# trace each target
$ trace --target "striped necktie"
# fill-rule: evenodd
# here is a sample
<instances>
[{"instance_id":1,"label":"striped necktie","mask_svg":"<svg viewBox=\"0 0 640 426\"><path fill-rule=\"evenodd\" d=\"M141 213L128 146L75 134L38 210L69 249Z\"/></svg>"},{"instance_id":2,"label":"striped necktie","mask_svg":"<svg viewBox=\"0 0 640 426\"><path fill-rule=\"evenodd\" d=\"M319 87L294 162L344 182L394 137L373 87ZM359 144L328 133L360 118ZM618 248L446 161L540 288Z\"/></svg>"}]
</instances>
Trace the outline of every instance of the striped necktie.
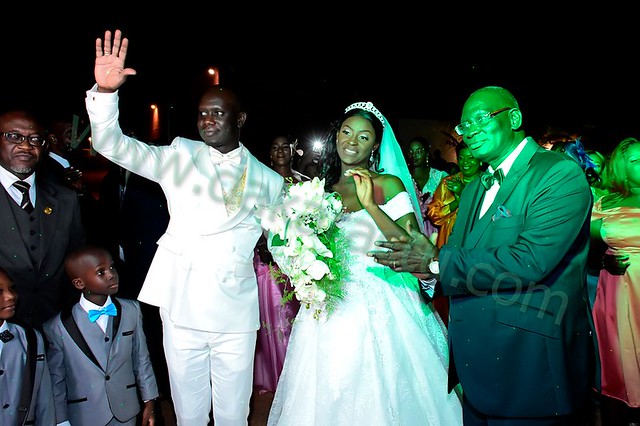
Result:
<instances>
[{"instance_id":1,"label":"striped necktie","mask_svg":"<svg viewBox=\"0 0 640 426\"><path fill-rule=\"evenodd\" d=\"M13 183L14 186L19 189L23 196L20 205L21 208L31 215L34 209L33 203L32 205L29 194L30 184L21 180L19 180Z\"/></svg>"}]
</instances>

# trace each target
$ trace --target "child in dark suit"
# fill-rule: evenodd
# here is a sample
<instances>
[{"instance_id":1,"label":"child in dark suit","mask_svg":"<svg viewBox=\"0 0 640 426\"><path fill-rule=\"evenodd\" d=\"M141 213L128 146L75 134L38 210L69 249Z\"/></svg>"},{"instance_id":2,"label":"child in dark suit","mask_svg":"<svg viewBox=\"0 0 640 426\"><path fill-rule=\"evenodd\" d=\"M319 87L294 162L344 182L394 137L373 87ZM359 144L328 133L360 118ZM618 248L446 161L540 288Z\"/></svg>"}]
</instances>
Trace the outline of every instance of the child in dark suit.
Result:
<instances>
[{"instance_id":1,"label":"child in dark suit","mask_svg":"<svg viewBox=\"0 0 640 426\"><path fill-rule=\"evenodd\" d=\"M45 344L42 336L36 329L31 329L9 322L15 313L18 297L17 292L13 283L4 269L0 267L0 424L4 426L15 426L27 424L47 426L55 424L55 415L51 381L45 355ZM25 412L24 407L29 407Z\"/></svg>"},{"instance_id":2,"label":"child in dark suit","mask_svg":"<svg viewBox=\"0 0 640 426\"><path fill-rule=\"evenodd\" d=\"M153 400L158 397L157 383L151 363L142 324L142 316L139 303L133 300L112 297L118 292L119 279L112 257L107 250L98 247L86 246L66 256L65 270L75 287L82 292L80 299L69 311L64 311L45 322L44 330L49 342L48 359L52 379L57 423L104 425L124 424L134 426L140 409L140 397L144 402L142 413L142 426L155 425Z\"/></svg>"}]
</instances>

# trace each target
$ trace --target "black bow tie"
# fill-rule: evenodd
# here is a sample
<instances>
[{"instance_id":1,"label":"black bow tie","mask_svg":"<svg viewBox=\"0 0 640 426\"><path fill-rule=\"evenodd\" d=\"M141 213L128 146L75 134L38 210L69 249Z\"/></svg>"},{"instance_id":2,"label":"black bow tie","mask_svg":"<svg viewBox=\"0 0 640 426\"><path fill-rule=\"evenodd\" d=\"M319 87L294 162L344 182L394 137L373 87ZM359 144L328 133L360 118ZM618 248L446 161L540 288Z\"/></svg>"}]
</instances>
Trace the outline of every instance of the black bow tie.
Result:
<instances>
[{"instance_id":1,"label":"black bow tie","mask_svg":"<svg viewBox=\"0 0 640 426\"><path fill-rule=\"evenodd\" d=\"M487 172L489 171L485 172L481 175L481 182L485 189L485 190L489 190L493 185L496 180L499 185L503 182L504 177L504 173L502 169L498 168L494 173Z\"/></svg>"},{"instance_id":2,"label":"black bow tie","mask_svg":"<svg viewBox=\"0 0 640 426\"><path fill-rule=\"evenodd\" d=\"M14 338L14 335L8 330L6 330L1 333L0 334L0 339L3 343L7 343L8 342Z\"/></svg>"}]
</instances>

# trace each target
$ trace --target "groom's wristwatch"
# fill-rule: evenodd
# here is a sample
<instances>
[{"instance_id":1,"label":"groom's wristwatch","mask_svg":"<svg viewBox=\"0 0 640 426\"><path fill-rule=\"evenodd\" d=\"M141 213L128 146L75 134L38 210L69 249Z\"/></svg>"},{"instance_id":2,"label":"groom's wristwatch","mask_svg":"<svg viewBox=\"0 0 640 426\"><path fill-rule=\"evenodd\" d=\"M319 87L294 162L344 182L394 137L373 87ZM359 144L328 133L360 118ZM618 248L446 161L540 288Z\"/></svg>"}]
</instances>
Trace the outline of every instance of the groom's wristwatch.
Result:
<instances>
[{"instance_id":1,"label":"groom's wristwatch","mask_svg":"<svg viewBox=\"0 0 640 426\"><path fill-rule=\"evenodd\" d=\"M435 275L439 275L440 273L439 265L439 261L437 257L433 257L430 261L428 265L428 268L431 273Z\"/></svg>"}]
</instances>

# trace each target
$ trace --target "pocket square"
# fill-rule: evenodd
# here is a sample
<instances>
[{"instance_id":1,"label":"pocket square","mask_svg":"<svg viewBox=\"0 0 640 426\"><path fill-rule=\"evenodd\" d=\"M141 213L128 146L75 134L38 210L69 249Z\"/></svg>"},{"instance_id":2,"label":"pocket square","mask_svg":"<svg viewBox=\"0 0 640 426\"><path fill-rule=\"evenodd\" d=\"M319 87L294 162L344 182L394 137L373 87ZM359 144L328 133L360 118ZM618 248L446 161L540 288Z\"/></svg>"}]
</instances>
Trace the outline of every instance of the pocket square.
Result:
<instances>
[{"instance_id":1,"label":"pocket square","mask_svg":"<svg viewBox=\"0 0 640 426\"><path fill-rule=\"evenodd\" d=\"M491 220L494 221L504 218L512 217L511 211L502 205L498 205L496 212L491 216Z\"/></svg>"}]
</instances>

